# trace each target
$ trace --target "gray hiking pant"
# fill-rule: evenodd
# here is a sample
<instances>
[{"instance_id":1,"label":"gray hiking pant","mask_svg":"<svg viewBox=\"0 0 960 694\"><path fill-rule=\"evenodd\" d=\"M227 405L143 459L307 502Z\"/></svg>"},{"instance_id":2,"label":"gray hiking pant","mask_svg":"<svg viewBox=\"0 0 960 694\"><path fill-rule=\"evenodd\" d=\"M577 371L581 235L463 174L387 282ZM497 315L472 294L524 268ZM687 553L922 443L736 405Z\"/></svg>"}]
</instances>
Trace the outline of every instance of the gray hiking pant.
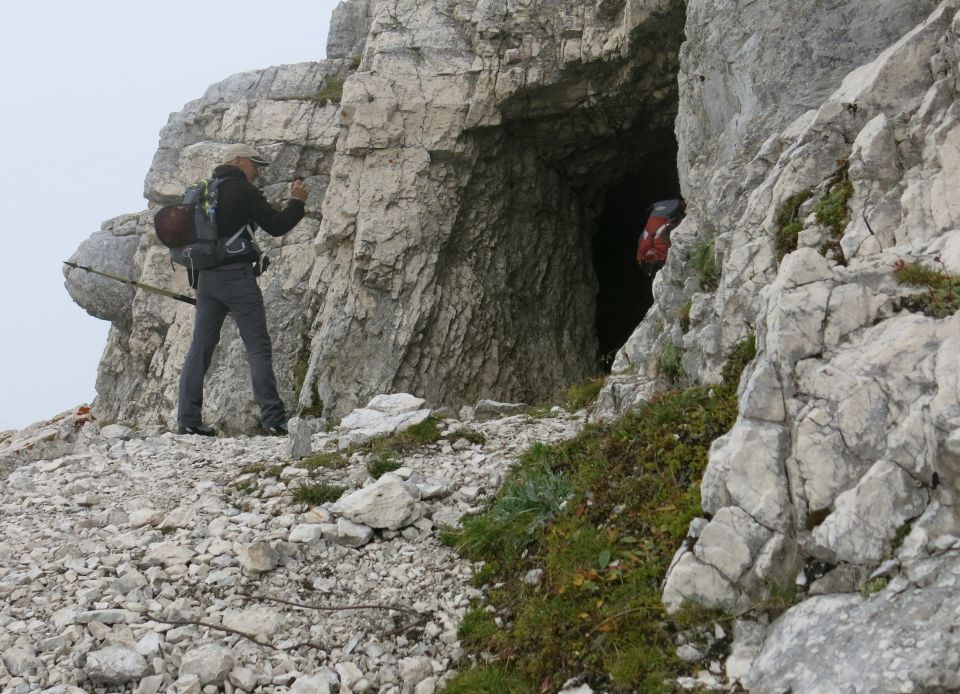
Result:
<instances>
[{"instance_id":1,"label":"gray hiking pant","mask_svg":"<svg viewBox=\"0 0 960 694\"><path fill-rule=\"evenodd\" d=\"M257 284L253 269L248 263L238 263L202 271L199 276L195 322L191 346L186 358L180 380L178 414L178 427L195 426L202 423L203 382L220 338L221 328L227 314L232 314L244 345L251 373L254 397L260 406L262 424L266 427L286 422L284 407L278 393L272 362L272 348L267 326L262 295Z\"/></svg>"}]
</instances>

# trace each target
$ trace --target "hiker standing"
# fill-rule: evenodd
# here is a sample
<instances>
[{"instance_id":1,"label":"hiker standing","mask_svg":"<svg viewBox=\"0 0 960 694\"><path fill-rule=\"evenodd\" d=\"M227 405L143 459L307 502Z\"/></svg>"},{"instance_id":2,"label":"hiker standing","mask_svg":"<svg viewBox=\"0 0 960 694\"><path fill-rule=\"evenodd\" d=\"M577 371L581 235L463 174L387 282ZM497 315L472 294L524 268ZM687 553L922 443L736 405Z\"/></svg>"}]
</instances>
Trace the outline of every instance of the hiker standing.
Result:
<instances>
[{"instance_id":1,"label":"hiker standing","mask_svg":"<svg viewBox=\"0 0 960 694\"><path fill-rule=\"evenodd\" d=\"M202 422L203 383L227 313L232 314L244 345L251 373L253 392L261 411L261 425L267 434L282 435L287 433L286 414L278 392L272 364L272 348L267 326L263 300L256 278L265 267L261 253L253 242L252 231L259 227L272 236L279 237L293 229L304 215L308 189L302 180L293 181L288 202L282 210L273 208L254 184L260 169L270 164L252 146L237 144L227 148L220 165L213 170L213 177L221 179L216 214L217 232L221 239L230 241L226 260L219 266L203 270L190 279L196 290L197 307L192 341L181 373L177 419L179 434L216 435L215 430Z\"/></svg>"}]
</instances>

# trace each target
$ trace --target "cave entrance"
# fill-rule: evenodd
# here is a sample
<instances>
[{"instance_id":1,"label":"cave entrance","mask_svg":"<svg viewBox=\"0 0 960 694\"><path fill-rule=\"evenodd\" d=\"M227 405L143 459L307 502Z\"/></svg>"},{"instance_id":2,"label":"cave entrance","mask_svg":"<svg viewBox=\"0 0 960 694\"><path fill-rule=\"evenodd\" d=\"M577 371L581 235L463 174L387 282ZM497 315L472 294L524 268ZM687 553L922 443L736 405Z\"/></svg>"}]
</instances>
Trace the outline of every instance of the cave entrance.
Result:
<instances>
[{"instance_id":1,"label":"cave entrance","mask_svg":"<svg viewBox=\"0 0 960 694\"><path fill-rule=\"evenodd\" d=\"M650 206L660 200L681 197L677 165L677 147L674 140L671 145L646 156L634 172L611 183L603 193L601 210L593 241L593 263L598 281L596 322L600 367L609 374L616 353L625 343L653 303L652 280L636 263L636 248Z\"/></svg>"}]
</instances>

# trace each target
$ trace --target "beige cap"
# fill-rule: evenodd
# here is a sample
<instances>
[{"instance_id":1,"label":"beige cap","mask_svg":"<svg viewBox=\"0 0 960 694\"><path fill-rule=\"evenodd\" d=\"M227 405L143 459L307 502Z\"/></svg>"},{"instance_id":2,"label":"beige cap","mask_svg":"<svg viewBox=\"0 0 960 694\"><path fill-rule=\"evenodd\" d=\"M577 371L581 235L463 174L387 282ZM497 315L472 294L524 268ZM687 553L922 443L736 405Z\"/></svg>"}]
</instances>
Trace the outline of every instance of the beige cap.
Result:
<instances>
[{"instance_id":1,"label":"beige cap","mask_svg":"<svg viewBox=\"0 0 960 694\"><path fill-rule=\"evenodd\" d=\"M225 151L221 160L221 164L229 164L236 158L240 157L249 159L260 167L264 167L269 165L269 161L265 159L255 148L245 144L233 144Z\"/></svg>"}]
</instances>

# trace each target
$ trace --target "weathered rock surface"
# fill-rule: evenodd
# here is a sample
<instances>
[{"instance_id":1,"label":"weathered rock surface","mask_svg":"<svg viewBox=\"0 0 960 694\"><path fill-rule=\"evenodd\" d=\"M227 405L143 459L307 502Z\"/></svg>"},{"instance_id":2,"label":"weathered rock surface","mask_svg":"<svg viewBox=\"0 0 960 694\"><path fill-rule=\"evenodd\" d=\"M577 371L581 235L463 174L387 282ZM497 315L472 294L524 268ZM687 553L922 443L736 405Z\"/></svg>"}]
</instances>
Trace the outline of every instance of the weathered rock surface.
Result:
<instances>
[{"instance_id":1,"label":"weathered rock surface","mask_svg":"<svg viewBox=\"0 0 960 694\"><path fill-rule=\"evenodd\" d=\"M327 61L231 76L171 118L146 181L147 197L155 207L205 172L226 143L243 139L272 153L266 193L277 200L295 175L306 175L312 187L307 220L273 249L277 262L263 281L284 401L340 417L384 390L421 393L427 407L488 401L533 401L597 370L597 273L589 258L603 196L612 183L653 164L675 131L687 218L674 233L670 258L653 283L654 304L619 354L592 418L611 419L670 384L660 358L671 344L690 381L715 382L733 345L754 334L758 354L742 376L739 421L713 445L702 489L703 511L667 575L663 598L671 610L688 601L739 611L794 581L813 595L769 626L742 621L726 675L756 691L939 691L959 688L952 626L960 489L960 317L932 318L902 310L910 289L892 279L896 261L916 262L960 274L960 2L953 0L735 3L728 0L644 0L593 4L385 3L351 0L337 8ZM361 502L375 488L355 469L341 511L272 515L290 480L249 477L259 496L251 508L228 516L194 497L154 524L149 504L107 509L100 490L76 471L135 465L137 441L82 446L95 432L41 429L0 442L6 467L30 462L3 493L40 497L48 479L69 478L89 534L113 552L137 552L140 566L85 564L69 549L58 559L73 580L117 568L118 588L135 594L126 602L86 593L54 617L85 654L130 624L75 623L77 614L145 604L181 614L163 585L192 579L222 591L291 574L318 557L354 576L376 568L355 557L379 551L404 557L387 582L394 588L433 571L401 548L459 520L486 492L481 482L456 468L477 452L450 448L448 464L389 479L404 517L376 520ZM189 337L190 309L73 273L67 272L69 291L90 313L113 322L93 413L108 421L171 424L179 370ZM93 266L109 257L115 272L186 290L148 232L150 212L111 219L74 256ZM212 420L229 431L249 430L256 422L238 337L228 326L206 392ZM377 679L345 648L325 661L336 681L429 688L437 651L401 654L393 645ZM815 210L840 179L850 183L849 220L837 238ZM781 214L789 199L806 190L796 248L777 248ZM301 666L280 660L262 671L234 668L229 681L246 691ZM40 555L0 576L0 593L23 601ZM30 669L49 652L7 636L12 667ZM690 259L711 243L719 281L714 288L693 271ZM379 419L408 415L370 409L347 420L341 439ZM239 556L255 542L267 543L270 562L242 567ZM185 625L163 633L174 653L194 635ZM721 687L716 673L703 672L680 686ZM309 576L318 590L346 589L337 576ZM200 677L186 672L176 687L200 689ZM301 615L292 633L317 638ZM452 607L435 624L449 638ZM870 598L852 593L874 575ZM319 433L301 453L329 441Z\"/></svg>"},{"instance_id":2,"label":"weathered rock surface","mask_svg":"<svg viewBox=\"0 0 960 694\"><path fill-rule=\"evenodd\" d=\"M275 263L262 279L281 393L289 408L323 405L325 415L342 416L380 392L410 391L421 394L430 406L469 404L483 398L511 402L540 400L599 371L595 325L597 278L591 259L591 242L606 188L669 148L676 109L676 73L684 4L676 0L649 0L629 6L543 5L500 8L487 4L412 3L408 6L352 0L337 8L326 61L242 73L220 82L169 120L145 184L152 210L116 219L80 247L74 259L96 267L111 256L114 270L152 284L187 292L183 271L172 272L166 253L149 232L154 206L172 200L188 183L205 174L226 145L241 139L264 149L274 160L262 183L267 197L279 201L294 176L304 176L312 187L305 221L280 241L266 243ZM172 425L177 379L190 336L191 309L161 297L119 290L80 271L69 271L66 284L77 302L114 323L99 373L95 413L105 420ZM250 430L257 424L241 344L229 320L207 384L208 420L226 431Z\"/></svg>"},{"instance_id":3,"label":"weathered rock surface","mask_svg":"<svg viewBox=\"0 0 960 694\"><path fill-rule=\"evenodd\" d=\"M702 487L703 508L711 517L691 549L678 552L662 596L672 610L688 600L731 610L747 609L775 588L797 582L814 596L788 611L768 629L761 648L742 648L730 674L751 691L946 691L956 688L952 628L929 611L953 612L956 476L952 443L960 423L960 394L954 351L960 337L960 316L933 318L902 310L902 297L918 289L898 286L892 277L895 263L902 260L960 273L954 250L960 242L955 146L960 2L910 4L847 3L849 30L862 31L867 17L877 33L860 47L886 48L874 56L854 51L831 66L833 78L816 77L811 92L800 92L810 111L790 114L777 100L745 100L743 88L762 95L741 73L727 84L739 97L712 121L684 108L677 128L713 134L714 140L693 156L696 139L689 139L688 184L706 189L685 229L694 236L709 211L721 230L715 241L723 278L703 310L691 310L690 331L681 337L672 328L657 337L642 326L619 355L617 369L636 368L635 383L657 382L659 375L647 356L666 340L683 341L685 370L703 380L715 380L725 351L744 335L756 331L757 356L741 380L740 416L731 433L714 443ZM834 181L844 176L851 182L850 220L827 254L818 252L830 234L812 212ZM789 195L810 189L814 199L802 209L798 247L777 263L773 250L779 212ZM660 278L661 320L683 293L669 291L684 274L675 255ZM710 63L690 15L684 61L689 67L694 51ZM778 3L764 8L748 30L786 10ZM872 574L877 596L857 596ZM815 566L828 573L811 584L804 575ZM749 75L753 52L741 58Z\"/></svg>"}]
</instances>

